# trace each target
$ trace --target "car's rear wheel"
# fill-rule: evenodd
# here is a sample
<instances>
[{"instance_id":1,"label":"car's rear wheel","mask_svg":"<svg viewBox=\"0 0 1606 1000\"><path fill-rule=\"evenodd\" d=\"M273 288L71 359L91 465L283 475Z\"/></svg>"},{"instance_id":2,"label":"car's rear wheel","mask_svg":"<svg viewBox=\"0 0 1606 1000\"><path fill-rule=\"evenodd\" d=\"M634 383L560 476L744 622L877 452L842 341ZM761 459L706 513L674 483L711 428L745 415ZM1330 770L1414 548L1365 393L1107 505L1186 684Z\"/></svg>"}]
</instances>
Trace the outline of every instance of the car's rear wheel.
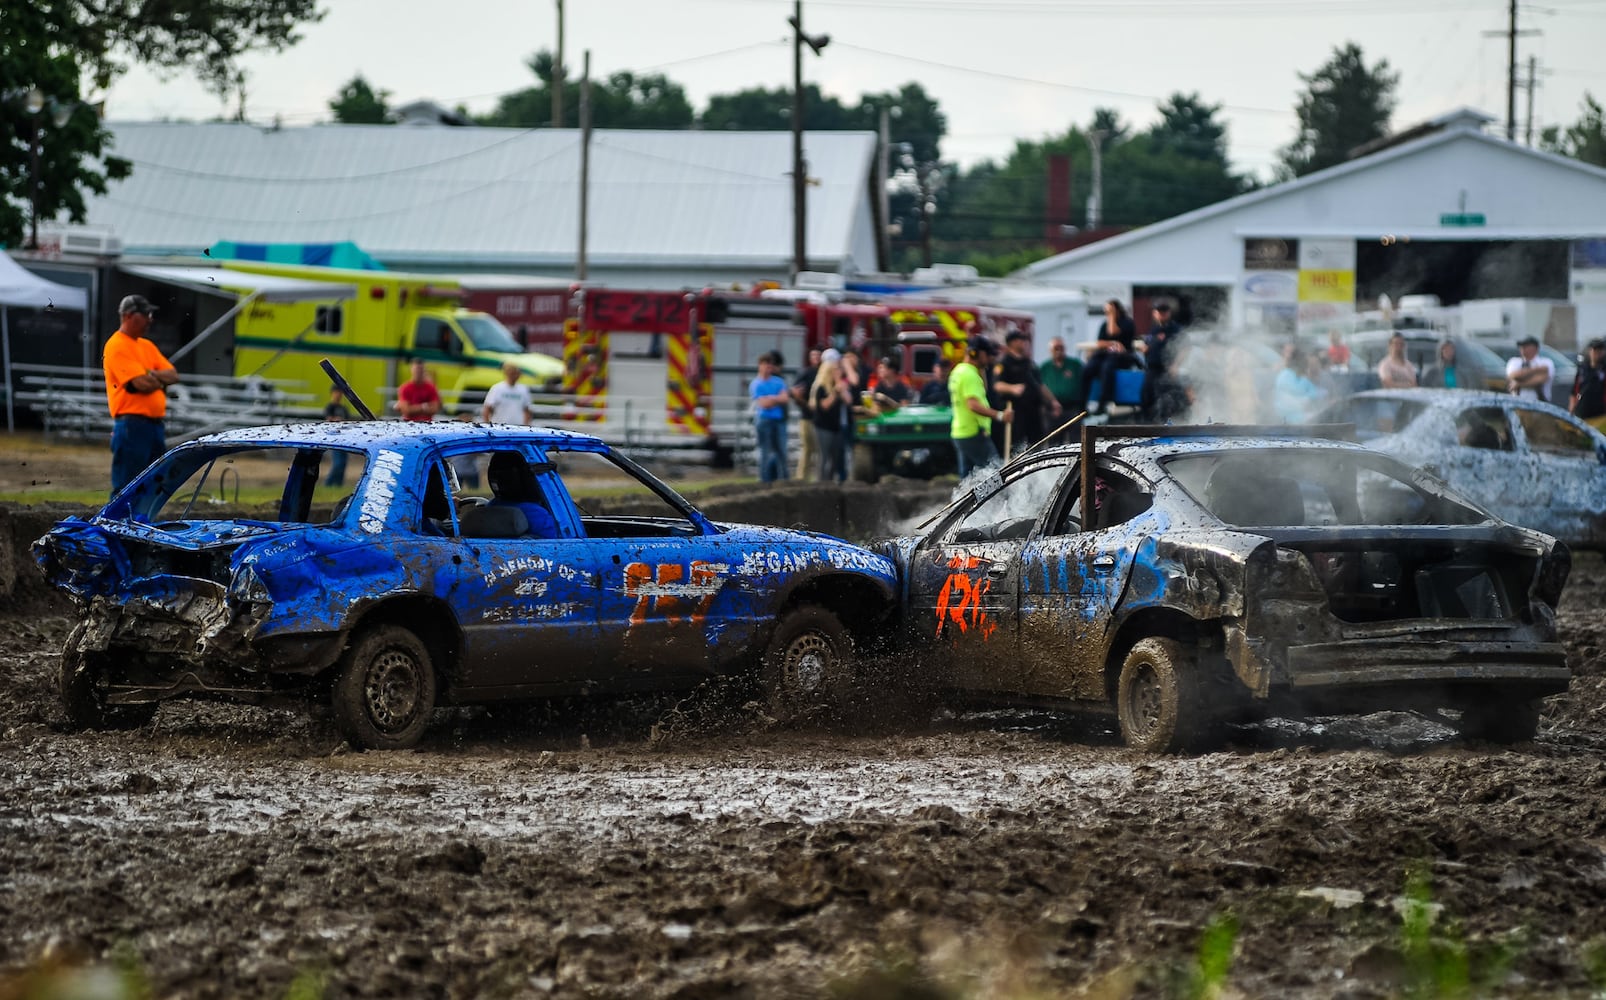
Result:
<instances>
[{"instance_id":1,"label":"car's rear wheel","mask_svg":"<svg viewBox=\"0 0 1606 1000\"><path fill-rule=\"evenodd\" d=\"M1512 701L1491 694L1468 700L1462 704L1457 729L1464 737L1502 744L1512 744L1530 741L1535 737L1541 712L1540 700Z\"/></svg>"},{"instance_id":2,"label":"car's rear wheel","mask_svg":"<svg viewBox=\"0 0 1606 1000\"><path fill-rule=\"evenodd\" d=\"M1124 659L1117 686L1117 712L1123 740L1132 748L1157 753L1173 753L1198 747L1205 742L1211 732L1211 720L1201 693L1196 658L1180 643L1172 639L1153 637L1138 641Z\"/></svg>"},{"instance_id":3,"label":"car's rear wheel","mask_svg":"<svg viewBox=\"0 0 1606 1000\"><path fill-rule=\"evenodd\" d=\"M851 640L838 618L833 613L815 605L801 605L784 612L762 657L761 675L770 714L782 722L789 722L820 713L840 709L851 692L853 677Z\"/></svg>"},{"instance_id":4,"label":"car's rear wheel","mask_svg":"<svg viewBox=\"0 0 1606 1000\"><path fill-rule=\"evenodd\" d=\"M369 627L358 634L342 658L332 692L332 707L338 730L357 749L403 749L415 746L429 722L435 698L435 676L431 658L423 642L412 632L395 624Z\"/></svg>"},{"instance_id":5,"label":"car's rear wheel","mask_svg":"<svg viewBox=\"0 0 1606 1000\"><path fill-rule=\"evenodd\" d=\"M158 708L156 703L128 705L108 705L107 700L111 664L107 654L100 652L86 652L79 650L78 645L86 626L80 623L68 636L61 656L59 682L60 697L70 725L76 729L113 730L135 729L148 723L154 718Z\"/></svg>"}]
</instances>

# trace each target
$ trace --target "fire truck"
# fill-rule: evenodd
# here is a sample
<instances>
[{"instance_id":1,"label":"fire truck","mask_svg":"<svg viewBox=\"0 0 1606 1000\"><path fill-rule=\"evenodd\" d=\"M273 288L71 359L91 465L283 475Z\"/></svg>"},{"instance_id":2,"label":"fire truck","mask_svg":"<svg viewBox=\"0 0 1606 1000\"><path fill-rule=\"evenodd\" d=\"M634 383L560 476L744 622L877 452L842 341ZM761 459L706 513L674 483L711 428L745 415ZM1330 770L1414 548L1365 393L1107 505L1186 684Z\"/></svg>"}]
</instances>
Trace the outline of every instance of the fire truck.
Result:
<instances>
[{"instance_id":1,"label":"fire truck","mask_svg":"<svg viewBox=\"0 0 1606 1000\"><path fill-rule=\"evenodd\" d=\"M880 357L897 357L908 380L917 387L931 378L937 357L962 358L966 337L980 333L1001 340L1011 327L1033 332L1033 315L1023 311L940 302L878 301L871 297L769 287L745 292L707 289L680 291L587 287L575 291L563 329L565 419L592 424L588 431L632 442L662 437L700 443L746 429L750 421L747 390L761 353L778 350L790 374L805 367L809 350L831 348L858 354L867 381ZM861 446L855 477L872 480L881 474L931 475L943 472L949 451L947 412L930 411L921 420L862 412L859 423Z\"/></svg>"}]
</instances>

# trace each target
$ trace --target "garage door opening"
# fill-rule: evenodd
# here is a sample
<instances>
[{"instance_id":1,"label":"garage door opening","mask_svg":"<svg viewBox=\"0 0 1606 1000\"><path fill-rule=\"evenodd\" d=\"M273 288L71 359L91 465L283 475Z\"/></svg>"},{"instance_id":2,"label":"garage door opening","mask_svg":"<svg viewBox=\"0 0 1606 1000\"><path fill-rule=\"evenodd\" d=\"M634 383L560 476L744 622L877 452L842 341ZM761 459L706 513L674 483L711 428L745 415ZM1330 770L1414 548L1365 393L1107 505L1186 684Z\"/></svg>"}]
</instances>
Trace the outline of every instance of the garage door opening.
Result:
<instances>
[{"instance_id":1,"label":"garage door opening","mask_svg":"<svg viewBox=\"0 0 1606 1000\"><path fill-rule=\"evenodd\" d=\"M1408 240L1388 242L1360 241L1357 248L1356 293L1358 307L1371 308L1384 293L1397 303L1402 295L1431 294L1447 305L1471 299L1512 298L1567 299L1570 242L1557 240L1469 241Z\"/></svg>"}]
</instances>

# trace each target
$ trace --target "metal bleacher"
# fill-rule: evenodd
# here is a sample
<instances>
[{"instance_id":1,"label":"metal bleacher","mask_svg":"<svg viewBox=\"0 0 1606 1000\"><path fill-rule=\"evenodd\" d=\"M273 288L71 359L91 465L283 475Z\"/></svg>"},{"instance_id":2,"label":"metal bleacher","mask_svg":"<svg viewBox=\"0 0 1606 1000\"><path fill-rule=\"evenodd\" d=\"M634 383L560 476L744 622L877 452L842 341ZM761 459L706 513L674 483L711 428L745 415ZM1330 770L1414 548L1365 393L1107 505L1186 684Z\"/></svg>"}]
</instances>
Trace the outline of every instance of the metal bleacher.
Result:
<instances>
[{"instance_id":1,"label":"metal bleacher","mask_svg":"<svg viewBox=\"0 0 1606 1000\"><path fill-rule=\"evenodd\" d=\"M166 421L170 444L215 431L237 427L320 418L318 399L271 380L186 375L182 383L169 387ZM37 414L46 433L85 437L104 436L110 432L112 421L108 411L104 376L101 370L19 363L12 366L18 388L13 401Z\"/></svg>"}]
</instances>

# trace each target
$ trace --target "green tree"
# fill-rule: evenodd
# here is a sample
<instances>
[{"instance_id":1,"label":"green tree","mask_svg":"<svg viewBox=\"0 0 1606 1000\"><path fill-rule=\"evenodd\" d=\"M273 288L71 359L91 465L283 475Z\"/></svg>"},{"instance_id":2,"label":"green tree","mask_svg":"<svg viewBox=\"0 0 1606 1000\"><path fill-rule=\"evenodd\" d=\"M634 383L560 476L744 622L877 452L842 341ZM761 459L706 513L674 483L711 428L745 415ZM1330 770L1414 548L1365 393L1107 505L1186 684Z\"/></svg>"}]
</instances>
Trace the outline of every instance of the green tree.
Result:
<instances>
[{"instance_id":1,"label":"green tree","mask_svg":"<svg viewBox=\"0 0 1606 1000\"><path fill-rule=\"evenodd\" d=\"M1119 112L1114 109L1102 107L1095 109L1090 127L1091 131L1102 133L1106 145L1124 142L1130 133L1130 126L1120 119Z\"/></svg>"},{"instance_id":2,"label":"green tree","mask_svg":"<svg viewBox=\"0 0 1606 1000\"><path fill-rule=\"evenodd\" d=\"M638 74L622 71L592 82L591 108L593 127L623 129L672 129L689 128L696 118L682 87L661 74ZM499 101L495 110L475 120L482 125L528 128L551 126L551 85L557 68L553 54L543 49L525 62L539 82L536 86L505 95ZM580 84L578 80L566 79L564 89L563 127L577 127L579 122Z\"/></svg>"},{"instance_id":3,"label":"green tree","mask_svg":"<svg viewBox=\"0 0 1606 1000\"><path fill-rule=\"evenodd\" d=\"M792 126L792 92L790 88L748 88L734 93L710 95L708 106L698 119L705 130L773 131L789 131ZM830 131L862 128L862 118L835 98L823 95L816 84L804 84L804 129L816 131Z\"/></svg>"},{"instance_id":4,"label":"green tree","mask_svg":"<svg viewBox=\"0 0 1606 1000\"><path fill-rule=\"evenodd\" d=\"M1185 158L1216 163L1225 171L1228 165L1226 135L1226 127L1214 118L1223 105L1204 104L1197 93L1189 94L1175 93L1158 107L1162 119L1148 131L1156 149L1175 153Z\"/></svg>"},{"instance_id":5,"label":"green tree","mask_svg":"<svg viewBox=\"0 0 1606 1000\"><path fill-rule=\"evenodd\" d=\"M1368 68L1361 50L1353 41L1335 50L1331 59L1311 75L1299 74L1307 89L1295 107L1300 126L1295 140L1281 152L1282 172L1289 177L1301 176L1344 162L1355 147L1389 134L1389 121L1396 104L1395 90L1400 74L1391 72L1385 59Z\"/></svg>"},{"instance_id":6,"label":"green tree","mask_svg":"<svg viewBox=\"0 0 1606 1000\"><path fill-rule=\"evenodd\" d=\"M385 124L389 122L388 99L391 95L389 91L373 89L362 76L358 75L345 85L335 99L328 103L336 122L344 124Z\"/></svg>"},{"instance_id":7,"label":"green tree","mask_svg":"<svg viewBox=\"0 0 1606 1000\"><path fill-rule=\"evenodd\" d=\"M1554 126L1543 129L1541 135L1541 147L1547 151L1573 157L1598 166L1606 166L1606 120L1602 106L1590 93L1586 91L1581 106L1581 115L1578 121L1564 129Z\"/></svg>"},{"instance_id":8,"label":"green tree","mask_svg":"<svg viewBox=\"0 0 1606 1000\"><path fill-rule=\"evenodd\" d=\"M1044 253L1049 158L1064 155L1071 161L1072 187L1069 200L1078 221L1091 190L1093 137L1098 136L1102 160L1103 223L1113 226L1138 226L1169 218L1244 192L1252 182L1231 172L1227 156L1225 127L1215 119L1221 107L1205 104L1195 95L1176 94L1159 106L1160 120L1146 132L1135 135L1110 109L1099 109L1086 129L1076 127L1038 142L1020 141L1001 165L988 160L950 179L946 198L934 226L940 259L973 263L983 270Z\"/></svg>"},{"instance_id":9,"label":"green tree","mask_svg":"<svg viewBox=\"0 0 1606 1000\"><path fill-rule=\"evenodd\" d=\"M84 83L103 91L129 65L136 62L169 74L189 70L221 97L240 86L243 75L237 62L244 53L261 49L279 51L297 41L297 25L322 19L315 0L175 0L163 3L121 0L0 0L0 203L0 242L13 246L21 242L36 198L39 218L52 219L63 213L76 222L83 219L85 192L105 193L107 181L128 176L129 161L105 154L110 137L94 109L82 103ZM53 101L38 113L29 114L24 95L35 88Z\"/></svg>"}]
</instances>

